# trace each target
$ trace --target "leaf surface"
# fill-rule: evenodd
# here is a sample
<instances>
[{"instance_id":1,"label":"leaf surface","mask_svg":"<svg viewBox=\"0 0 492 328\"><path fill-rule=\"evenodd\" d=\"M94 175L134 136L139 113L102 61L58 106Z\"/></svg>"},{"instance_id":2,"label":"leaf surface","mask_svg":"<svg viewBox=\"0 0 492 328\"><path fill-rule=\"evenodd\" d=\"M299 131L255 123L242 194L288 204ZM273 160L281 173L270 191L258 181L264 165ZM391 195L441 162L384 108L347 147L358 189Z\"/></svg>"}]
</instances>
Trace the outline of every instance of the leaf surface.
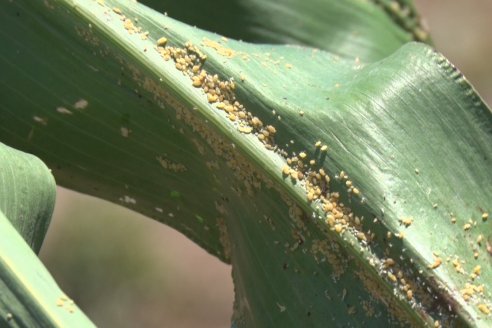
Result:
<instances>
[{"instance_id":1,"label":"leaf surface","mask_svg":"<svg viewBox=\"0 0 492 328\"><path fill-rule=\"evenodd\" d=\"M45 165L37 158L29 154L23 153L0 143L0 313L0 326L8 327L93 327L89 320L77 307L59 288L49 273L33 251L38 251L44 237L53 210L55 195L55 185L53 177Z\"/></svg>"},{"instance_id":2,"label":"leaf surface","mask_svg":"<svg viewBox=\"0 0 492 328\"><path fill-rule=\"evenodd\" d=\"M369 64L318 50L293 46L257 45L234 41L183 24L133 2L54 1L42 6L24 3L11 5L1 16L3 24L16 27L23 41L1 31L2 43L11 45L0 56L7 73L2 78L2 90L23 98L2 97L0 136L13 146L32 151L49 164L61 185L124 205L178 229L216 256L232 263L236 294L234 326L299 326L352 325L425 324L488 326L490 302L490 255L487 249L491 195L492 114L460 73L442 56L423 44L409 43L384 59ZM236 89L227 94L243 106L246 118L220 110L203 88L193 87L189 72L176 57L177 53L207 58L203 67L215 82L229 83L233 77ZM332 178L328 188L321 180L321 167ZM156 48L159 38L167 37L169 48ZM288 175L282 173L288 163Z\"/></svg>"}]
</instances>

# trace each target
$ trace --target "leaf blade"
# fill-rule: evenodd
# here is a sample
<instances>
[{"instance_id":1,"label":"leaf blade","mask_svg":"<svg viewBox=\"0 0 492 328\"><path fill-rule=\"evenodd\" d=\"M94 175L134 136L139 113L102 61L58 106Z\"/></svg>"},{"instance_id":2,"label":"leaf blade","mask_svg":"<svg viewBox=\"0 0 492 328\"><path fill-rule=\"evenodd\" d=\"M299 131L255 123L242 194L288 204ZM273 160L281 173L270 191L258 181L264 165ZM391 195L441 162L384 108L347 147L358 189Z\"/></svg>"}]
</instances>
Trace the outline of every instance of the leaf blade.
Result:
<instances>
[{"instance_id":1,"label":"leaf blade","mask_svg":"<svg viewBox=\"0 0 492 328\"><path fill-rule=\"evenodd\" d=\"M0 300L0 307L2 311L0 321L3 326L16 327L31 327L40 325L54 327L70 326L79 327L92 327L88 320L58 287L48 272L33 251L38 251L46 233L53 209L55 197L55 185L53 177L45 165L37 158L31 155L17 151L0 143Z\"/></svg>"},{"instance_id":2,"label":"leaf blade","mask_svg":"<svg viewBox=\"0 0 492 328\"><path fill-rule=\"evenodd\" d=\"M430 102L418 102L415 87L419 79L423 79L431 87L431 82L450 86L453 82L453 72L439 75L442 70L436 63L436 57L430 55L429 49L422 46L412 45L406 46L386 61L364 66L350 61L338 60L330 54L292 47L256 46L238 43L231 40L226 44L228 48L240 53L248 53L250 60L246 63L241 63L242 58L237 56L230 60L224 59L223 55L213 49L208 49L207 43L203 44L202 50L208 54L207 68L221 72L226 76L232 76L241 81L241 69L250 74L243 84L238 83L238 95L247 107L254 109L254 113L266 121L273 122L282 133L278 134L278 144L287 143L291 140L296 140L296 145L291 147L296 152L313 149L315 140L319 138L334 147L334 151L327 156L332 165L325 167L330 174L334 175L343 168L347 170L357 186L360 185L363 196L367 193L368 205L358 204L359 200L352 200L349 196L344 194L344 201L360 213L365 213L366 217L379 215L382 192L387 189L397 194L400 190L401 186L405 187L399 173L394 167L389 172L376 172L380 165L388 165L384 159L391 156L384 147L378 147L374 152L370 147L360 150L360 137L350 130L358 127L360 121L365 121L365 125L360 125L359 134L365 135L376 144L387 145L382 142L398 141L399 121L384 111L392 107L381 101L381 97L390 94L398 99L399 94L391 87L392 83L372 84L379 77L383 77L391 81L397 81L396 86L402 88L397 90L410 90L410 95L406 99L419 104L418 109L425 116L425 106ZM258 228L253 221L242 227L233 221L234 216L246 218L261 217L262 210L267 212L264 206L265 199L282 199L281 192L275 196L268 192L262 197L255 198L250 204L260 204L250 210L241 204L241 198L234 196L234 202L227 204L227 199L230 192L224 182L225 176L230 176L233 181L239 179L233 172L226 173L229 169L219 163L220 173L211 173L209 182L203 184L214 187L205 190L212 190L217 194L201 195L201 202L192 203L191 198L193 185L188 185L186 197L180 198L185 194L180 190L168 190L170 197L180 199L181 205L186 204L188 208L201 209L195 213L187 213L184 226L170 219L162 217L151 210L158 198L141 205L141 200L153 196L143 193L136 199L126 195L122 202L131 207L136 204L135 208L174 226L183 231L203 245L209 243L207 247L224 259L228 258L227 253L232 254L232 261L236 267L235 280L237 286L241 286L236 306L236 322L253 324L259 320L266 323L281 322L292 322L294 317L300 324L306 320L325 324L327 319L340 316L340 320L359 322L361 317L351 317L338 308L326 309L318 298L312 303L327 317L305 318L302 314L302 309L295 310L291 315L290 311L293 307L271 297L276 295L268 285L272 283L265 272L279 272L280 264L273 269L271 261L272 255L268 253L258 254L256 247L262 245L264 249L269 247L264 228ZM291 197L295 198L301 208L309 214L313 210L306 201L305 190L282 180L281 171L284 159L263 149L260 143L252 136L242 136L235 130L235 126L225 119L223 115L215 111L206 102L203 95L198 90L191 88L188 78L173 70L171 62L167 64L155 60L155 53L149 54L143 50L146 45L148 50L152 48L151 43L139 42L138 35L128 36L118 20L115 24L103 23L111 9L98 10L94 7L86 10L82 13L100 28L97 32L99 36L110 35L116 36L117 40L108 43L117 43L118 47L112 48L121 50L129 58L139 65L138 70L128 70L138 82L137 87L144 89L150 86L150 93L162 91L161 88L152 89L159 77L168 90L161 94L161 99L177 111L176 120L168 115L168 129L173 129L173 124L181 120L177 116L190 120L189 111L178 104L181 102L191 107L196 106L196 115L207 122L221 136L226 136L224 146L232 143L230 148L238 148L244 157L239 157L242 161L253 164L253 171L259 172L260 180L268 184L268 179L272 179L274 185L278 186ZM359 281L361 286L364 280L375 283L375 287L360 288L354 295L358 295L380 289L387 292L382 296L372 296L369 300L379 300L378 306L396 304L398 316L402 313L409 317L409 322L420 323L438 318L444 323L448 320L455 320L452 313L447 316L440 314L443 310L447 311L447 301L442 301L448 296L459 301L452 303L454 307L451 312L455 311L461 316L457 319L473 324L479 315L476 308L459 299L460 286L464 281L458 275L449 280L442 268L437 275L426 267L432 257L431 243L427 242L424 250L414 251L421 240L413 235L403 241L395 241L395 249L401 251L407 247L411 249L412 257L417 263L417 270L422 270L422 275L413 277L414 271L409 273L412 279L425 279L430 286L439 289L442 285L451 287L447 290L436 294L438 298L437 302L432 301L417 311L412 310L412 301L404 302L405 295L393 296L392 290L402 291L404 286L394 286L391 276L384 277L388 270L384 268L387 259L384 250L389 243L383 240L369 248L357 239L357 230L351 230L340 237L332 231L325 231L327 226L314 225L310 222L306 230L313 236L329 236L335 239L330 241L329 246L338 243L349 254L354 262L349 265L350 270L343 270L349 273L347 281ZM213 40L214 36L201 31L195 30L135 5L129 5L124 9L138 17L143 26L148 27L154 41L163 34L174 41L177 46L189 40L196 44L202 44L204 36ZM453 119L463 119L467 122L471 121L480 121L476 116L486 118L483 129L476 129L481 140L490 140L489 123L490 111L481 101L472 106L466 95L469 89L463 88L464 84L457 84L445 92L429 92L429 99L446 99L446 93L453 89L465 108L478 108L468 116L460 116ZM386 213L384 218L375 222L384 222L378 230L380 239L384 239L387 232L397 233L400 229L398 221L402 212L402 207L385 204ZM314 282L306 278L300 284L296 277L297 272L289 273L286 280L297 281L296 287L283 293L300 293L288 299L306 298L315 293L319 296L322 282ZM304 243L307 239L299 237L299 230L284 228L280 236L287 244L287 249L294 247L291 251L295 252L300 242ZM261 277L261 288L258 294L254 294L249 287L254 281L247 282L240 272L244 269L246 273L248 263L258 263L250 267L257 270L252 277ZM291 210L291 206L287 205L274 212L280 223L288 228L289 224L298 224L287 209ZM401 65L407 61L413 64L421 62L424 68L431 68L430 73L438 72L436 80L433 76L423 77L410 71L412 66ZM194 134L198 128L192 125L192 131L186 129L183 124L183 134L191 142L183 147L192 155L201 148L192 145ZM341 302L335 303L343 308L345 299L343 286L334 284L330 297ZM105 136L98 139L109 140L120 147L128 147L101 129L92 128L96 135ZM195 181L204 181L207 170L202 164L194 163L192 171L197 173ZM318 266L315 250L307 259L303 259L302 254L290 255L294 258L301 257L294 262L310 261L310 268ZM386 125L382 124L382 132L374 133L374 126L378 131L377 120L382 114L389 115L386 120L388 132L383 131ZM123 190L124 174L129 178L131 170L122 170L118 180L112 181L121 184L113 190ZM415 129L410 131L417 138L420 121L408 116L404 116ZM364 160L372 159L373 163L368 166L376 171L368 170L355 154L359 152ZM401 171L403 176L407 177L415 175L414 168L405 166ZM330 268L324 268L322 276L327 279L337 266L332 264ZM309 245L304 246L307 250L316 248L317 238L308 240ZM181 179L177 173L162 180L167 183ZM343 181L333 183L334 189L344 193ZM241 304L241 298L256 300L250 307ZM282 120L269 116L273 108L282 115ZM406 143L402 143L397 147L402 153L411 141L409 137ZM400 101L401 105L397 109L401 111L409 108L405 101ZM400 78L402 67L407 70L408 79ZM421 154L418 147L413 147L411 155L417 156ZM211 229L216 231L207 239L200 239ZM306 93L311 96L306 110L304 102ZM378 177L387 173L385 183L380 184ZM364 228L376 231L378 227L370 223ZM275 62L284 56L282 64L291 64L279 67ZM149 140L152 144L152 138L143 138L143 133L139 131L139 140ZM425 288L416 284L420 294L426 294ZM474 138L467 138L467 143L474 145L477 141ZM129 189L133 192L138 184L130 178L133 183ZM110 196L101 192L107 198L117 201L116 194ZM90 174L82 170L77 173L85 178ZM166 203L166 208L177 208L175 203ZM430 148L424 143L424 155L430 152ZM381 320L392 320L390 314L385 314ZM418 206L426 203L420 197L416 202ZM365 271L370 272L358 278L352 277ZM282 254L283 249L273 249L274 254ZM371 268L371 259L377 263L377 269ZM454 228L448 228L452 233L458 235L459 231ZM392 181L393 177L401 183L395 187ZM263 303L258 295L262 295L269 302ZM300 112L305 109L305 118L300 119ZM147 175L156 168L149 165ZM203 221L217 227L202 226ZM221 152L229 153L230 149L220 148ZM426 220L432 217L426 208ZM487 181L488 175L484 172L483 179L476 179ZM358 269L352 270L357 263L362 265ZM480 151L486 153L490 151L486 147ZM304 221L308 221L309 215L303 215ZM133 151L141 152L135 144ZM266 174L268 178L264 181L261 174ZM136 126L144 122L137 119ZM318 69L327 66L326 72ZM398 271L388 271L395 276ZM153 180L146 178L146 185ZM270 311L262 316L265 308ZM333 105L325 105L328 99ZM372 116L372 120L366 120L366 116ZM325 123L322 127L319 123L320 119ZM81 168L69 168L74 172ZM162 193L162 189L155 189L157 193ZM194 187L196 192L204 189ZM150 77L150 82L141 78ZM174 98L169 97L169 93L174 93ZM245 236L249 236L254 242L249 241ZM365 107L369 103L370 113ZM149 151L145 156L153 157ZM487 302L488 294L482 299ZM173 151L173 158L179 154ZM99 169L99 173L101 178L103 170ZM418 184L414 184L414 188L420 188ZM175 136L175 142L181 139ZM112 167L118 167L114 161ZM346 296L353 302L352 296ZM153 56L150 61L146 56ZM204 141L209 141L203 134ZM452 165L446 166L451 171ZM82 183L77 188L84 188ZM482 254L487 256L482 247ZM179 183L186 184L185 179ZM246 185L246 191L241 191L247 194L248 190ZM228 228L224 230L224 222ZM284 100L286 94L290 97ZM205 142L202 147L208 147ZM112 132L118 131L113 127ZM165 28L172 25L172 29ZM98 194L91 189L91 193ZM488 278L484 273L484 280ZM416 198L409 197L410 201ZM301 233L304 231L301 224ZM267 55L268 50L272 55ZM139 168L140 172L146 171ZM337 84L337 78L341 83ZM122 159L126 159L121 153ZM178 162L184 162L184 158ZM280 311L273 315L274 311ZM250 183L247 178L245 182ZM452 270L447 270L453 274ZM417 293L417 288L413 291Z\"/></svg>"}]
</instances>

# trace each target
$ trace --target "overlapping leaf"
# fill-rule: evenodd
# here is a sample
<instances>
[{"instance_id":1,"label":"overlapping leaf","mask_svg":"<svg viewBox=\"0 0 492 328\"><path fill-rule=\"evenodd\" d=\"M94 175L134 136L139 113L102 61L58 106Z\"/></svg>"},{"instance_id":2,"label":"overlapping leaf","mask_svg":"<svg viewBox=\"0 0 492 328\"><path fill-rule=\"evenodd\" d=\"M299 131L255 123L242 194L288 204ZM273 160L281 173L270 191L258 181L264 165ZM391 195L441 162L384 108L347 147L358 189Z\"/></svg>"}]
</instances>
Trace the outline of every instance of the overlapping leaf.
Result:
<instances>
[{"instance_id":1,"label":"overlapping leaf","mask_svg":"<svg viewBox=\"0 0 492 328\"><path fill-rule=\"evenodd\" d=\"M59 288L43 265L29 246L38 251L44 237L53 209L55 194L55 186L53 178L46 166L37 158L0 144L0 310L2 314L0 318L0 326L5 327L92 327L91 323L77 307Z\"/></svg>"}]
</instances>

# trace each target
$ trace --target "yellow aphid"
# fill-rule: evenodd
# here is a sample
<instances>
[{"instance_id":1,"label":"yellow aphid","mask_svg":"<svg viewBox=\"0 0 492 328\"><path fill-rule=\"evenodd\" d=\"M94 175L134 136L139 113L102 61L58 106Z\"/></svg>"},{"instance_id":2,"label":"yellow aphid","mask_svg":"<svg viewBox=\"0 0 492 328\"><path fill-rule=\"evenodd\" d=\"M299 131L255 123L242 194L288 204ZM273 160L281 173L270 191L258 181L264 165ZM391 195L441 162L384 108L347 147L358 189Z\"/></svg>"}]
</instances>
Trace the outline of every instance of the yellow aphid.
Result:
<instances>
[{"instance_id":1,"label":"yellow aphid","mask_svg":"<svg viewBox=\"0 0 492 328\"><path fill-rule=\"evenodd\" d=\"M307 156L305 152L301 152L300 154L299 152L299 156L301 159L305 159Z\"/></svg>"},{"instance_id":2,"label":"yellow aphid","mask_svg":"<svg viewBox=\"0 0 492 328\"><path fill-rule=\"evenodd\" d=\"M487 212L482 214L482 219L483 221L487 221L489 215Z\"/></svg>"},{"instance_id":3,"label":"yellow aphid","mask_svg":"<svg viewBox=\"0 0 492 328\"><path fill-rule=\"evenodd\" d=\"M323 205L323 210L326 212L333 210L334 207L332 203L329 202Z\"/></svg>"},{"instance_id":4,"label":"yellow aphid","mask_svg":"<svg viewBox=\"0 0 492 328\"><path fill-rule=\"evenodd\" d=\"M359 195L360 193L359 189L358 188L354 188L353 187L352 192L354 195Z\"/></svg>"},{"instance_id":5,"label":"yellow aphid","mask_svg":"<svg viewBox=\"0 0 492 328\"><path fill-rule=\"evenodd\" d=\"M195 87L200 87L202 85L202 81L201 79L197 77L193 77L193 80L192 85Z\"/></svg>"},{"instance_id":6,"label":"yellow aphid","mask_svg":"<svg viewBox=\"0 0 492 328\"><path fill-rule=\"evenodd\" d=\"M483 236L481 233L477 238L476 243L477 241L477 244L481 246L481 244L483 240Z\"/></svg>"},{"instance_id":7,"label":"yellow aphid","mask_svg":"<svg viewBox=\"0 0 492 328\"><path fill-rule=\"evenodd\" d=\"M398 232L400 233L394 234L400 239L404 239L405 237L405 233L402 231Z\"/></svg>"},{"instance_id":8,"label":"yellow aphid","mask_svg":"<svg viewBox=\"0 0 492 328\"><path fill-rule=\"evenodd\" d=\"M218 99L217 95L209 94L207 95L207 99L209 103L213 103L217 101Z\"/></svg>"},{"instance_id":9,"label":"yellow aphid","mask_svg":"<svg viewBox=\"0 0 492 328\"><path fill-rule=\"evenodd\" d=\"M317 141L315 144L315 147L320 148L322 144L321 145L321 141Z\"/></svg>"},{"instance_id":10,"label":"yellow aphid","mask_svg":"<svg viewBox=\"0 0 492 328\"><path fill-rule=\"evenodd\" d=\"M240 126L238 129L239 131L243 133L248 134L252 132L252 128L250 127Z\"/></svg>"},{"instance_id":11,"label":"yellow aphid","mask_svg":"<svg viewBox=\"0 0 492 328\"><path fill-rule=\"evenodd\" d=\"M271 134L275 134L276 132L275 126L274 128L272 125L269 125L266 127L269 133Z\"/></svg>"},{"instance_id":12,"label":"yellow aphid","mask_svg":"<svg viewBox=\"0 0 492 328\"><path fill-rule=\"evenodd\" d=\"M397 282L397 279L395 275L390 272L388 272L388 275L387 273L389 279L393 282Z\"/></svg>"},{"instance_id":13,"label":"yellow aphid","mask_svg":"<svg viewBox=\"0 0 492 328\"><path fill-rule=\"evenodd\" d=\"M335 224L335 217L334 219L333 215L329 214L328 216L327 214L326 221L332 228Z\"/></svg>"},{"instance_id":14,"label":"yellow aphid","mask_svg":"<svg viewBox=\"0 0 492 328\"><path fill-rule=\"evenodd\" d=\"M456 271L456 272L460 273L464 273L464 271L461 265L461 264L457 258L453 260L452 263Z\"/></svg>"},{"instance_id":15,"label":"yellow aphid","mask_svg":"<svg viewBox=\"0 0 492 328\"><path fill-rule=\"evenodd\" d=\"M322 151L324 152L328 150L328 146L327 145L323 145L321 148L321 152Z\"/></svg>"},{"instance_id":16,"label":"yellow aphid","mask_svg":"<svg viewBox=\"0 0 492 328\"><path fill-rule=\"evenodd\" d=\"M463 226L463 230L466 231L470 229L472 227L470 223L468 223Z\"/></svg>"},{"instance_id":17,"label":"yellow aphid","mask_svg":"<svg viewBox=\"0 0 492 328\"><path fill-rule=\"evenodd\" d=\"M115 7L113 8L113 12L119 15L122 15L122 12L119 8Z\"/></svg>"},{"instance_id":18,"label":"yellow aphid","mask_svg":"<svg viewBox=\"0 0 492 328\"><path fill-rule=\"evenodd\" d=\"M409 217L405 217L400 220L401 223L406 227L410 226L413 222L413 218Z\"/></svg>"},{"instance_id":19,"label":"yellow aphid","mask_svg":"<svg viewBox=\"0 0 492 328\"><path fill-rule=\"evenodd\" d=\"M429 265L429 268L432 269L437 269L442 263L442 259L440 257L436 256L435 255L435 260L433 264Z\"/></svg>"},{"instance_id":20,"label":"yellow aphid","mask_svg":"<svg viewBox=\"0 0 492 328\"><path fill-rule=\"evenodd\" d=\"M290 167L287 165L285 165L282 170L283 175L287 176L288 174L289 176L290 171Z\"/></svg>"},{"instance_id":21,"label":"yellow aphid","mask_svg":"<svg viewBox=\"0 0 492 328\"><path fill-rule=\"evenodd\" d=\"M255 127L261 127L263 124L259 118L255 117L254 116L251 120L251 124Z\"/></svg>"},{"instance_id":22,"label":"yellow aphid","mask_svg":"<svg viewBox=\"0 0 492 328\"><path fill-rule=\"evenodd\" d=\"M130 32L130 35L132 31L133 32L135 26L134 26L133 22L129 19L125 19L124 24L124 28Z\"/></svg>"},{"instance_id":23,"label":"yellow aphid","mask_svg":"<svg viewBox=\"0 0 492 328\"><path fill-rule=\"evenodd\" d=\"M490 314L490 310L488 306L485 304L480 304L479 303L478 308L482 313L487 315Z\"/></svg>"},{"instance_id":24,"label":"yellow aphid","mask_svg":"<svg viewBox=\"0 0 492 328\"><path fill-rule=\"evenodd\" d=\"M476 265L473 270L473 273L477 275L477 276L481 274L481 267L480 265Z\"/></svg>"},{"instance_id":25,"label":"yellow aphid","mask_svg":"<svg viewBox=\"0 0 492 328\"><path fill-rule=\"evenodd\" d=\"M408 300L412 300L413 298L413 292L410 288L406 293L407 298Z\"/></svg>"},{"instance_id":26,"label":"yellow aphid","mask_svg":"<svg viewBox=\"0 0 492 328\"><path fill-rule=\"evenodd\" d=\"M309 164L311 165L315 165L316 161L315 163L315 160L310 160Z\"/></svg>"}]
</instances>

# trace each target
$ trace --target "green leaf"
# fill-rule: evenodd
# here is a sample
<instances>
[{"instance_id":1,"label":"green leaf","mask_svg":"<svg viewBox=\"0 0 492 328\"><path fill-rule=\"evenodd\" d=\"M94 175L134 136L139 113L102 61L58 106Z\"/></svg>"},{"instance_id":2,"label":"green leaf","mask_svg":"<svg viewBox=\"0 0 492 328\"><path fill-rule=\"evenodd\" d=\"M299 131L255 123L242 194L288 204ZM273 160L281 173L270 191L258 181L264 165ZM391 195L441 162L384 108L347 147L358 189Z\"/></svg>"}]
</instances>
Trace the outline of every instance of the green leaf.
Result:
<instances>
[{"instance_id":1,"label":"green leaf","mask_svg":"<svg viewBox=\"0 0 492 328\"><path fill-rule=\"evenodd\" d=\"M12 224L27 243L35 252L39 251L48 227L54 207L55 197L55 183L53 177L47 168L39 159L32 155L20 152L5 145L0 143L0 210L5 216L9 218Z\"/></svg>"},{"instance_id":2,"label":"green leaf","mask_svg":"<svg viewBox=\"0 0 492 328\"><path fill-rule=\"evenodd\" d=\"M410 43L379 62L345 60L327 52L295 46L254 45L230 40L187 26L131 1L49 1L44 3L16 2L0 12L1 23L14 28L16 35L0 32L0 41L7 46L0 53L0 64L6 69L1 78L0 137L11 145L38 154L52 169L59 184L121 204L176 228L209 251L232 264L236 293L234 326L324 326L328 324L376 326L430 324L488 326L491 320L485 313L490 307L490 255L487 249L491 195L492 113L461 75L443 56L423 44ZM163 59L156 49L156 40L165 36L174 48L160 49L165 58L177 52L208 56L203 68L223 82L222 92L230 77L235 79L236 90L226 92L253 114L236 121L208 101L203 89L193 87L190 76L176 69L181 63ZM281 173L289 159L290 169L302 171L305 177L292 179ZM320 167L331 177L328 193L321 178ZM291 158L306 153L302 170ZM312 199L318 186L327 203ZM328 153L316 146L317 141L329 146ZM326 208L330 203L341 215ZM261 129L253 115L264 123ZM199 49L184 45L189 41Z\"/></svg>"},{"instance_id":3,"label":"green leaf","mask_svg":"<svg viewBox=\"0 0 492 328\"><path fill-rule=\"evenodd\" d=\"M5 327L93 327L93 325L77 307L59 288L47 270L4 215L1 211L0 214L0 307L2 314L0 318L0 326Z\"/></svg>"},{"instance_id":4,"label":"green leaf","mask_svg":"<svg viewBox=\"0 0 492 328\"><path fill-rule=\"evenodd\" d=\"M212 4L207 1L193 0L174 1L150 0L140 1L160 12L165 12L175 19L234 39L257 43L295 44L304 45L326 50L345 58L359 58L365 62L379 60L391 54L403 44L412 40L429 41L429 35L420 24L420 20L411 1L377 0L368 1L350 0L312 0L308 1L286 0L267 1L263 0L216 0Z\"/></svg>"},{"instance_id":5,"label":"green leaf","mask_svg":"<svg viewBox=\"0 0 492 328\"><path fill-rule=\"evenodd\" d=\"M55 184L52 176L44 164L36 157L15 150L0 143L0 304L0 326L5 327L89 327L93 326L77 307L59 288L47 270L29 247L38 250L44 237L52 213L55 196Z\"/></svg>"}]
</instances>

